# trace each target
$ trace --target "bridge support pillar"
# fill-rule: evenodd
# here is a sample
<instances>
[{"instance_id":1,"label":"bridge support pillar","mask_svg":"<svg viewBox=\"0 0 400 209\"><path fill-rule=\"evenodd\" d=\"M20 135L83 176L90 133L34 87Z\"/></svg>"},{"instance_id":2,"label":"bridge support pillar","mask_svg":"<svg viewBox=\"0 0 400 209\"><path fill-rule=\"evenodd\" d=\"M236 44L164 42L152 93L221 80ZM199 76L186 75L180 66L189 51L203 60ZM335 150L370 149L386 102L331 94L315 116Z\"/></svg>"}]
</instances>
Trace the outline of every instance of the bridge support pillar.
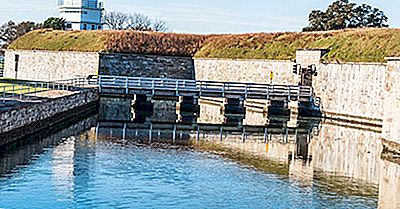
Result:
<instances>
[{"instance_id":1,"label":"bridge support pillar","mask_svg":"<svg viewBox=\"0 0 400 209\"><path fill-rule=\"evenodd\" d=\"M269 105L268 108L268 115L285 116L289 116L290 114L289 104L288 101L281 101L271 100Z\"/></svg>"},{"instance_id":2,"label":"bridge support pillar","mask_svg":"<svg viewBox=\"0 0 400 209\"><path fill-rule=\"evenodd\" d=\"M299 115L298 111L299 103L296 101L291 101L290 103L289 101L288 108L290 113L290 117L288 122L287 125L288 127L293 128L297 128L298 124L298 119Z\"/></svg>"},{"instance_id":3,"label":"bridge support pillar","mask_svg":"<svg viewBox=\"0 0 400 209\"><path fill-rule=\"evenodd\" d=\"M151 117L153 114L153 105L151 99L152 98L145 95L141 95L137 94L134 98L134 106L133 104L135 118L135 122L145 122L146 120L146 118Z\"/></svg>"},{"instance_id":4,"label":"bridge support pillar","mask_svg":"<svg viewBox=\"0 0 400 209\"><path fill-rule=\"evenodd\" d=\"M225 120L224 124L227 125L242 125L245 118L246 110L245 106L245 102L243 98L226 98L224 104L224 112Z\"/></svg>"},{"instance_id":5,"label":"bridge support pillar","mask_svg":"<svg viewBox=\"0 0 400 209\"><path fill-rule=\"evenodd\" d=\"M244 103L244 99L242 98L229 98L225 99L224 109L224 113L227 114L240 114L244 115L246 113L246 109Z\"/></svg>"},{"instance_id":6,"label":"bridge support pillar","mask_svg":"<svg viewBox=\"0 0 400 209\"><path fill-rule=\"evenodd\" d=\"M321 111L319 107L314 107L314 104L311 102L299 102L298 108L298 112L300 116L305 117L322 117L322 115Z\"/></svg>"},{"instance_id":7,"label":"bridge support pillar","mask_svg":"<svg viewBox=\"0 0 400 209\"><path fill-rule=\"evenodd\" d=\"M177 115L177 104L178 98L174 99L176 100L160 100L154 99L152 100L153 106L153 114L151 118L151 121L164 122L176 122L178 118Z\"/></svg>"},{"instance_id":8,"label":"bridge support pillar","mask_svg":"<svg viewBox=\"0 0 400 209\"><path fill-rule=\"evenodd\" d=\"M191 123L196 122L196 120L200 113L199 99L198 97L190 96L181 96L179 100L179 113L180 121L185 123L186 122Z\"/></svg>"},{"instance_id":9,"label":"bridge support pillar","mask_svg":"<svg viewBox=\"0 0 400 209\"><path fill-rule=\"evenodd\" d=\"M111 121L131 121L132 119L132 99L130 98L118 98L104 97L100 97L99 114L99 118L100 120Z\"/></svg>"}]
</instances>

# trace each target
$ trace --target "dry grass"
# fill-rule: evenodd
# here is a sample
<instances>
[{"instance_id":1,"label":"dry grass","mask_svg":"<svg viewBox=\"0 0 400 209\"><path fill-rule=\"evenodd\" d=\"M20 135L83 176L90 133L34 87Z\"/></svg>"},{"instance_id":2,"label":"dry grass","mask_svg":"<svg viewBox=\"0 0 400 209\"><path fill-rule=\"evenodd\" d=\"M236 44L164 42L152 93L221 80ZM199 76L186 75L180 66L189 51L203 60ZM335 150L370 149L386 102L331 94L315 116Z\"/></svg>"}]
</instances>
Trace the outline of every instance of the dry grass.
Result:
<instances>
[{"instance_id":1,"label":"dry grass","mask_svg":"<svg viewBox=\"0 0 400 209\"><path fill-rule=\"evenodd\" d=\"M287 60L294 59L296 50L301 48L306 49L324 48L330 50L325 59L329 61L350 62L384 62L384 58L388 56L400 56L400 29L352 29L354 30L302 33L263 33L232 35L204 35L161 33L154 33L127 31L54 31L44 30L34 31L20 38L8 48L13 49L80 51L89 52L114 52L182 56L194 56L200 58L258 59Z\"/></svg>"},{"instance_id":2,"label":"dry grass","mask_svg":"<svg viewBox=\"0 0 400 209\"><path fill-rule=\"evenodd\" d=\"M146 54L165 55L184 56L194 56L197 51L202 47L204 42L208 36L201 35L185 34L163 33L137 32L131 31L117 31L110 33L111 35L107 47L108 51L113 52L131 53Z\"/></svg>"},{"instance_id":3,"label":"dry grass","mask_svg":"<svg viewBox=\"0 0 400 209\"><path fill-rule=\"evenodd\" d=\"M331 50L324 59L331 61L350 62L384 62L384 58L388 56L400 56L400 29L359 29L357 30L351 30L324 32L304 33L266 33L233 35L224 35L210 38L196 55L196 57L207 58L229 58L286 60L295 59L295 53L297 49L311 49L322 48Z\"/></svg>"}]
</instances>

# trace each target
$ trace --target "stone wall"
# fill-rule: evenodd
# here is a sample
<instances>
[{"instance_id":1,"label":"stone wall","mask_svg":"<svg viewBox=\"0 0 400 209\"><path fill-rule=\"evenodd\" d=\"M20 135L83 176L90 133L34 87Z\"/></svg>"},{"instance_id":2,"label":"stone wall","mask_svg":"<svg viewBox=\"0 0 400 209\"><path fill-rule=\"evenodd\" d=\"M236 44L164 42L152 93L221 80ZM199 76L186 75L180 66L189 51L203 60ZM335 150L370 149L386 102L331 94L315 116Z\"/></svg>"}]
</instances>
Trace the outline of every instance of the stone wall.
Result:
<instances>
[{"instance_id":1,"label":"stone wall","mask_svg":"<svg viewBox=\"0 0 400 209\"><path fill-rule=\"evenodd\" d=\"M317 97L321 98L324 113L328 117L366 123L381 125L383 117L383 90L385 79L386 64L362 63L354 63L338 64L334 63L322 64L321 59L323 52L320 50L298 50L297 55L296 62L288 61L256 60L204 59L195 59L196 80L212 80L236 82L269 82L271 71L273 74L273 84L288 84L297 85L301 80L301 76L293 73L293 64L299 64L304 68L310 65L315 65L317 69L318 75L312 77L312 83Z\"/></svg>"},{"instance_id":2,"label":"stone wall","mask_svg":"<svg viewBox=\"0 0 400 209\"><path fill-rule=\"evenodd\" d=\"M21 136L15 136L14 131L18 132L17 135L21 135L28 134L30 130L36 131L43 128L44 124L41 124L41 122L46 120L50 120L49 123L55 122L55 120L50 119L58 114L65 113L74 110L74 112L79 112L77 109L85 106L98 100L98 95L96 91L88 91L84 92L79 92L72 95L51 99L48 100L39 104L33 104L20 107L0 112L0 141L0 145L6 143L10 143L10 137L5 137L1 137L4 133L7 136L9 135L17 137L23 137ZM82 111L85 112L84 108ZM65 118L63 116L61 119Z\"/></svg>"},{"instance_id":3,"label":"stone wall","mask_svg":"<svg viewBox=\"0 0 400 209\"><path fill-rule=\"evenodd\" d=\"M190 57L161 56L155 55L148 55L126 54L113 54L105 53L100 55L100 75L128 76L133 77L146 77L169 78L190 79L194 79L194 60Z\"/></svg>"},{"instance_id":4,"label":"stone wall","mask_svg":"<svg viewBox=\"0 0 400 209\"><path fill-rule=\"evenodd\" d=\"M127 54L64 52L34 51L15 51L7 50L6 55L5 77L15 77L15 54L20 56L17 78L39 80L52 80L65 79L99 73L105 75L153 77L206 80L252 82L271 82L275 84L292 84L296 85L302 80L301 76L293 73L293 64L301 64L303 68L313 64L317 66L318 76L312 77L312 83L317 96L321 98L324 112L328 117L356 121L364 123L382 124L383 114L383 107L386 64L356 63L336 64L332 63L326 64L321 63L322 50L299 50L296 54L296 61L250 60L206 59L195 59L188 57L182 57L147 55Z\"/></svg>"},{"instance_id":5,"label":"stone wall","mask_svg":"<svg viewBox=\"0 0 400 209\"><path fill-rule=\"evenodd\" d=\"M383 107L384 111L384 119L382 131L382 136L384 139L392 141L398 143L400 148L400 86L400 58L388 58L388 67L385 76L386 80L384 88L384 103Z\"/></svg>"},{"instance_id":6,"label":"stone wall","mask_svg":"<svg viewBox=\"0 0 400 209\"><path fill-rule=\"evenodd\" d=\"M342 119L345 118L351 120L361 121L379 124L382 123L384 109L383 106L384 97L383 90L385 82L385 77L386 65L382 64L357 63L339 64L331 64L321 64L317 65L318 75L313 78L313 85L316 95L321 98L323 110L327 117Z\"/></svg>"},{"instance_id":7,"label":"stone wall","mask_svg":"<svg viewBox=\"0 0 400 209\"><path fill-rule=\"evenodd\" d=\"M85 77L88 75L98 74L99 62L99 53L73 52L62 52L44 51L6 50L5 55L5 62L4 77L13 78L44 81L59 80L81 77ZM16 73L15 69L16 62L14 57L19 54L18 70Z\"/></svg>"},{"instance_id":8,"label":"stone wall","mask_svg":"<svg viewBox=\"0 0 400 209\"><path fill-rule=\"evenodd\" d=\"M273 83L278 84L296 84L300 81L299 77L292 73L292 67L294 63L290 61L255 60L251 60L207 59L195 59L195 71L197 80L210 80L234 82L270 82L271 72L273 75Z\"/></svg>"}]
</instances>

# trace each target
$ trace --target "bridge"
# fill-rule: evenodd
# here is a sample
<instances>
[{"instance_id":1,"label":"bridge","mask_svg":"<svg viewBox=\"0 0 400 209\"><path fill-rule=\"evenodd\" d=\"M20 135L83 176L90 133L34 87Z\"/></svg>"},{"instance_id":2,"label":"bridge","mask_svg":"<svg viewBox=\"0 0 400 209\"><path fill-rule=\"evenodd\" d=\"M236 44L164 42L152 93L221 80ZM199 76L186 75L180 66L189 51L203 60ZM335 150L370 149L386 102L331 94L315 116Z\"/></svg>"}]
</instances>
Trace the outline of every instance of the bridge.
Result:
<instances>
[{"instance_id":1,"label":"bridge","mask_svg":"<svg viewBox=\"0 0 400 209\"><path fill-rule=\"evenodd\" d=\"M311 102L316 98L312 87L295 85L273 85L265 83L226 82L210 81L204 81L177 79L155 78L129 77L99 75L97 80L99 88L99 93L104 94L143 95L161 97L179 97L177 96L194 97L227 98L236 99L258 99L276 101L288 101Z\"/></svg>"}]
</instances>

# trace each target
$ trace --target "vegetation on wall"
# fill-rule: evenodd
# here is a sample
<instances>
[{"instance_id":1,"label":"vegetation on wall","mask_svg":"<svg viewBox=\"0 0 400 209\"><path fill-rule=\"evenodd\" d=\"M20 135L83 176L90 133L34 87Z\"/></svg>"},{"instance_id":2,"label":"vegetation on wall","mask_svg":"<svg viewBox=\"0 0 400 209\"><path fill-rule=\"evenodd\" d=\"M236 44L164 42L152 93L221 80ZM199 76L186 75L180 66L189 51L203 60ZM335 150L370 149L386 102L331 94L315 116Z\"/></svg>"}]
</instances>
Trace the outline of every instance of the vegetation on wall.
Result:
<instances>
[{"instance_id":1,"label":"vegetation on wall","mask_svg":"<svg viewBox=\"0 0 400 209\"><path fill-rule=\"evenodd\" d=\"M202 47L208 36L201 35L185 34L163 33L140 32L130 31L115 31L110 34L107 47L108 51L113 52L131 53L148 54L169 55L180 56L194 56L197 51Z\"/></svg>"},{"instance_id":2,"label":"vegetation on wall","mask_svg":"<svg viewBox=\"0 0 400 209\"><path fill-rule=\"evenodd\" d=\"M390 56L400 56L400 29L349 29L340 31L293 33L264 33L229 35L202 35L146 32L124 31L63 31L39 30L28 33L11 44L9 49L77 51L94 52L138 53L159 55L192 56L199 58L257 59L287 60L295 59L296 49L327 49L331 51L323 58L329 61L350 62L384 62L384 58Z\"/></svg>"},{"instance_id":3,"label":"vegetation on wall","mask_svg":"<svg viewBox=\"0 0 400 209\"><path fill-rule=\"evenodd\" d=\"M349 29L339 31L296 33L263 33L235 35L224 35L210 38L202 48L196 53L196 57L215 58L230 58L286 60L295 59L296 49L330 49L329 53L323 58L329 61L348 62L384 62L385 57L390 56L400 56L400 29Z\"/></svg>"},{"instance_id":4,"label":"vegetation on wall","mask_svg":"<svg viewBox=\"0 0 400 209\"><path fill-rule=\"evenodd\" d=\"M36 30L29 33L21 37L12 43L8 48L11 49L34 50L41 50L64 51L74 51L91 52L95 52L106 51L106 47L108 38L107 32L103 31L54 31L50 29L45 30Z\"/></svg>"}]
</instances>

